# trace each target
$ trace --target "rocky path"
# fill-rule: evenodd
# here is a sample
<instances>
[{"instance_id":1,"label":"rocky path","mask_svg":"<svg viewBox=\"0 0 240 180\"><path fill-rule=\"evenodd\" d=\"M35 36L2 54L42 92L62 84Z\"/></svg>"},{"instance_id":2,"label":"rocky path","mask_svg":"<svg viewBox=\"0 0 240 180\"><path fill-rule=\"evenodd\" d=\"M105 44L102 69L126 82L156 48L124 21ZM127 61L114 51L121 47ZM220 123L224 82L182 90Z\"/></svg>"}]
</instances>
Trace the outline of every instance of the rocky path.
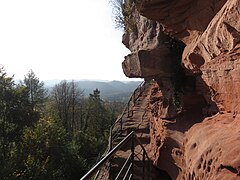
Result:
<instances>
[{"instance_id":1,"label":"rocky path","mask_svg":"<svg viewBox=\"0 0 240 180\"><path fill-rule=\"evenodd\" d=\"M124 113L123 118L123 129L122 138L126 137L131 131L134 131L136 135L141 142L146 151L148 152L150 139L150 128L149 115L150 111L148 107L149 107L149 100L150 96L151 86L152 85L148 84L144 86L144 89L136 99L135 102L131 102L129 109ZM142 163L143 151L140 145L135 142L134 141L135 152L135 156L134 161L135 159L134 170L134 179L142 179L142 176L143 168ZM129 143L116 153L115 159L113 165L114 163L116 167L122 166L121 165L117 165L123 163L128 157L131 152L131 143ZM145 170L145 179L149 179L149 174L147 174L147 170ZM146 164L147 163L151 164L151 162L147 162L147 159L145 163ZM120 138L119 141L114 142L116 143L120 142ZM141 175L141 176L138 176L138 174Z\"/></svg>"}]
</instances>

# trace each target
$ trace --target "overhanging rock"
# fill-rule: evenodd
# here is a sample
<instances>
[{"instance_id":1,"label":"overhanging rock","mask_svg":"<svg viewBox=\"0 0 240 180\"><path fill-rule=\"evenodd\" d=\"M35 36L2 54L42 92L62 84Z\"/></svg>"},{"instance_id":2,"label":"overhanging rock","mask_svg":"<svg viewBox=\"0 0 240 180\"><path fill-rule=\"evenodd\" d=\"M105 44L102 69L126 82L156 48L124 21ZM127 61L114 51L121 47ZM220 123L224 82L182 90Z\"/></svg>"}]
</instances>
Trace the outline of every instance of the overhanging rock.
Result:
<instances>
[{"instance_id":1,"label":"overhanging rock","mask_svg":"<svg viewBox=\"0 0 240 180\"><path fill-rule=\"evenodd\" d=\"M167 48L160 48L162 49L146 50L139 50L138 52L130 54L126 56L124 61L122 64L123 70L126 76L130 78L143 78L155 76L167 77L171 77L173 74L174 69L173 68L173 63L171 57L170 50Z\"/></svg>"}]
</instances>

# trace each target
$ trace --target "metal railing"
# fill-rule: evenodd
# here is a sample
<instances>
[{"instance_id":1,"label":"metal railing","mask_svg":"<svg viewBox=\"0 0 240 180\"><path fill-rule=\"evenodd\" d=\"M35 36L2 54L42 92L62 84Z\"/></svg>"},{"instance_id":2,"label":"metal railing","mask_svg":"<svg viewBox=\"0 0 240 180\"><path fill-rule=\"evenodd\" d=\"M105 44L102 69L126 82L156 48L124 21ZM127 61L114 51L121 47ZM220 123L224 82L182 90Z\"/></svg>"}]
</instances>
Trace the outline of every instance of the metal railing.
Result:
<instances>
[{"instance_id":1,"label":"metal railing","mask_svg":"<svg viewBox=\"0 0 240 180\"><path fill-rule=\"evenodd\" d=\"M125 122L123 118L123 117L127 112L127 117L132 117L133 115L133 110L130 108L135 105L136 101L142 93L144 89L145 85L146 82L144 80L134 91L130 97L128 103L126 104L124 109L121 115L120 116L114 123L110 128L109 143L109 150L111 150L113 145L113 141L119 137L123 136L122 135L123 129L123 123Z\"/></svg>"},{"instance_id":2,"label":"metal railing","mask_svg":"<svg viewBox=\"0 0 240 180\"><path fill-rule=\"evenodd\" d=\"M102 179L102 175L99 170L105 166L107 164L111 163L110 161L116 153L118 151L128 143L130 142L131 144L131 151L128 156L127 158L121 167L119 167L120 171L117 171L117 174L108 174L107 180L108 179L116 179L114 180L121 179L133 179L136 175L135 171L137 172L138 176L140 176L143 180L147 179L151 180L151 162L144 147L136 136L133 131L128 135L122 141L111 150L90 170L81 178L81 180L98 179ZM138 153L141 153L135 150L137 145L140 145L140 148L142 152L142 156L140 158Z\"/></svg>"},{"instance_id":3,"label":"metal railing","mask_svg":"<svg viewBox=\"0 0 240 180\"><path fill-rule=\"evenodd\" d=\"M120 148L122 148L118 146L121 145L122 140L119 144L118 143L114 149L113 147L113 143L114 139L116 141L120 136L122 139L123 127L123 123L127 120L123 119L124 115L127 115L127 117L131 117L133 116L133 112L132 107L133 106L135 105L136 101L142 93L145 88L145 86L146 82L143 81L135 90L130 97L128 102L125 106L123 111L119 118L117 119L111 127L110 129L109 142L108 148L106 151L104 156L102 160L96 165L98 170L92 174L95 174L95 178L91 178L94 179L109 179L109 171L111 167L110 163L109 161L103 165L100 164L99 167L97 165L108 155L112 152L112 150L116 149L116 147ZM144 163L147 154L144 148L140 142L139 140L138 140L141 145L140 146L142 147L143 151L143 156L142 158ZM125 165L124 164L122 168L120 171L119 177L122 172L123 172ZM127 164L130 161L128 157L125 163ZM130 136L132 135L130 133L125 139ZM133 164L132 167L129 169L127 170L129 171L133 168ZM145 169L146 168L143 168L143 173Z\"/></svg>"}]
</instances>

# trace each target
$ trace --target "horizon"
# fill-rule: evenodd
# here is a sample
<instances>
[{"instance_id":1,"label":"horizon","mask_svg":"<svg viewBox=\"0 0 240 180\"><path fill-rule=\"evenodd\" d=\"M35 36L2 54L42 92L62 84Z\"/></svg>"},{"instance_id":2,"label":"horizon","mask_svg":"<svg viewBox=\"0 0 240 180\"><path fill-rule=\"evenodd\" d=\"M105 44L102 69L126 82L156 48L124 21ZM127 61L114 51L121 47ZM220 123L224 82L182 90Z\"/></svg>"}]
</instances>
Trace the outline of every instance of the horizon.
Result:
<instances>
[{"instance_id":1,"label":"horizon","mask_svg":"<svg viewBox=\"0 0 240 180\"><path fill-rule=\"evenodd\" d=\"M112 80L96 79L56 79L58 78L52 79L40 79L36 74L36 76L39 80L44 82L49 81L60 81L58 82L66 80L67 81L89 81L104 82L111 82L115 81L122 82L136 82L145 80L142 78L129 78L125 80L118 80L116 79ZM20 81L24 80L24 76L22 79L14 78L13 76L13 80L16 81Z\"/></svg>"},{"instance_id":2,"label":"horizon","mask_svg":"<svg viewBox=\"0 0 240 180\"><path fill-rule=\"evenodd\" d=\"M57 84L61 82L62 81L72 82L70 81L78 82L92 82L107 83L116 82L114 81L119 82L126 84L130 83L139 82L139 83L144 81L144 79L142 78L129 78L129 80L109 80L93 79L53 79L43 80L39 78L40 82L43 82L44 84L44 86L52 86ZM22 79L17 79L13 78L13 79L16 84L20 83L20 82L24 80ZM37 75L36 77L38 78Z\"/></svg>"},{"instance_id":3,"label":"horizon","mask_svg":"<svg viewBox=\"0 0 240 180\"><path fill-rule=\"evenodd\" d=\"M143 79L141 78L130 78L127 80L111 80L97 79L51 79L41 80L44 81L62 81L64 80L69 81L73 81L71 80L76 81L90 81L105 82L111 82L115 81L124 82L139 81L143 81Z\"/></svg>"},{"instance_id":4,"label":"horizon","mask_svg":"<svg viewBox=\"0 0 240 180\"><path fill-rule=\"evenodd\" d=\"M55 84L53 85L60 83L61 81L65 81L69 82L73 81L77 83L79 82L79 83L83 82L86 83L84 82L101 83L107 83L118 82L126 84L132 83L136 83L140 82L139 83L143 81L143 79L137 79L130 81L113 80L96 80L80 79L75 79L65 80L56 79L52 80L39 80L41 81L45 84L43 85L51 85Z\"/></svg>"}]
</instances>

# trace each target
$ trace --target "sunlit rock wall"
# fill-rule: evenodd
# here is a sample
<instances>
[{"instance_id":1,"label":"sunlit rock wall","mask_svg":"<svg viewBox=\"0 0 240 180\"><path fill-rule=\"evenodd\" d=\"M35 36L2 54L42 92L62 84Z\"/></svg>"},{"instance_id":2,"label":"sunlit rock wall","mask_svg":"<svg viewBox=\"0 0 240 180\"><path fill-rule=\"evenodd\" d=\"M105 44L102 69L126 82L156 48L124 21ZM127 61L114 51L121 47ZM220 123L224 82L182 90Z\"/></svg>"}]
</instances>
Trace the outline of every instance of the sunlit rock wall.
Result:
<instances>
[{"instance_id":1,"label":"sunlit rock wall","mask_svg":"<svg viewBox=\"0 0 240 180\"><path fill-rule=\"evenodd\" d=\"M131 20L131 28L126 28L123 37L123 43L131 50L131 54L127 55L123 63L123 70L127 77L142 77L146 79L154 79L156 82L151 93L150 107L152 112L150 119L151 127L151 157L154 163L161 171L169 174L172 179L240 179L240 148L239 144L240 134L240 52L240 2L236 0L138 0L129 2L133 4Z\"/></svg>"}]
</instances>

